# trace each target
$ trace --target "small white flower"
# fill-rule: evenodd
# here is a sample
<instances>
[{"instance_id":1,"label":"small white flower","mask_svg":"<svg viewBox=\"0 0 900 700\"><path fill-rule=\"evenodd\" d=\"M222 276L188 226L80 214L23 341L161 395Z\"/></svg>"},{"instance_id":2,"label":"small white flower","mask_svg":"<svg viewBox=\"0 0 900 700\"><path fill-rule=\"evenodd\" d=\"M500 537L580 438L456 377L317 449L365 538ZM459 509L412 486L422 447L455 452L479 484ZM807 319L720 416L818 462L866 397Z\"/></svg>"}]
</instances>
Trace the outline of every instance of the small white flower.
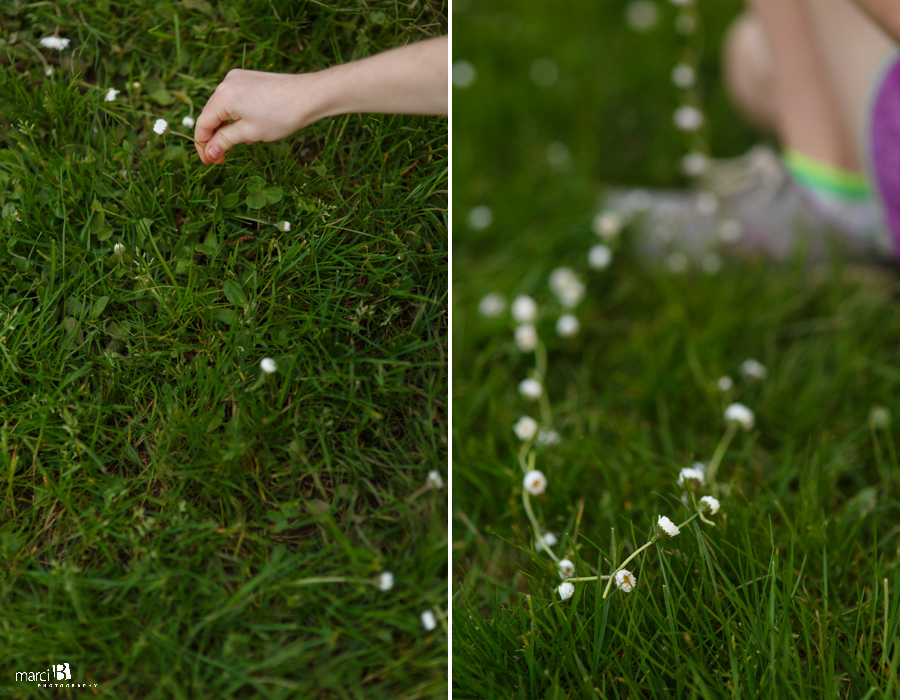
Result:
<instances>
[{"instance_id":1,"label":"small white flower","mask_svg":"<svg viewBox=\"0 0 900 700\"><path fill-rule=\"evenodd\" d=\"M685 64L677 64L673 69L671 75L672 82L678 87L686 89L692 87L696 81L696 72L692 66Z\"/></svg>"},{"instance_id":2,"label":"small white flower","mask_svg":"<svg viewBox=\"0 0 900 700\"><path fill-rule=\"evenodd\" d=\"M522 294L516 297L513 302L511 308L511 312L514 319L521 324L529 323L533 323L537 316L537 304L530 296Z\"/></svg>"},{"instance_id":3,"label":"small white flower","mask_svg":"<svg viewBox=\"0 0 900 700\"><path fill-rule=\"evenodd\" d=\"M549 277L549 285L554 294L559 295L565 290L565 288L578 281L576 275L570 268L564 267L553 269Z\"/></svg>"},{"instance_id":4,"label":"small white flower","mask_svg":"<svg viewBox=\"0 0 900 700\"><path fill-rule=\"evenodd\" d=\"M596 215L592 222L592 228L595 234L607 241L614 239L619 235L623 224L622 218L617 212L611 211L605 211Z\"/></svg>"},{"instance_id":5,"label":"small white flower","mask_svg":"<svg viewBox=\"0 0 900 700\"><path fill-rule=\"evenodd\" d=\"M113 250L114 254L119 255L119 256L123 255L125 251L125 247L124 245L120 243L116 243L114 246Z\"/></svg>"},{"instance_id":6,"label":"small white flower","mask_svg":"<svg viewBox=\"0 0 900 700\"><path fill-rule=\"evenodd\" d=\"M743 376L750 379L761 380L765 379L767 375L767 371L766 367L756 360L751 358L745 361L740 367L740 371Z\"/></svg>"},{"instance_id":7,"label":"small white flower","mask_svg":"<svg viewBox=\"0 0 900 700\"><path fill-rule=\"evenodd\" d=\"M680 532L679 528L667 517L660 515L658 518L658 527L664 534L670 537L677 536Z\"/></svg>"},{"instance_id":8,"label":"small white flower","mask_svg":"<svg viewBox=\"0 0 900 700\"><path fill-rule=\"evenodd\" d=\"M615 573L614 580L617 588L627 593L631 592L636 586L636 579L632 572L626 569L621 569Z\"/></svg>"},{"instance_id":9,"label":"small white flower","mask_svg":"<svg viewBox=\"0 0 900 700\"><path fill-rule=\"evenodd\" d=\"M12 216L17 222L21 222L23 219L22 215L17 210L13 210L12 215Z\"/></svg>"},{"instance_id":10,"label":"small white flower","mask_svg":"<svg viewBox=\"0 0 900 700\"><path fill-rule=\"evenodd\" d=\"M731 219L725 219L719 223L717 230L717 234L720 241L727 244L732 244L738 242L743 236L743 227L737 220Z\"/></svg>"},{"instance_id":11,"label":"small white flower","mask_svg":"<svg viewBox=\"0 0 900 700\"><path fill-rule=\"evenodd\" d=\"M561 440L559 433L554 430L549 430L545 428L541 428L538 433L536 439L536 444L542 446L551 446L558 445Z\"/></svg>"},{"instance_id":12,"label":"small white flower","mask_svg":"<svg viewBox=\"0 0 900 700\"><path fill-rule=\"evenodd\" d=\"M635 31L645 32L650 30L657 24L659 15L657 7L654 3L649 0L634 0L626 6L626 21L629 27Z\"/></svg>"},{"instance_id":13,"label":"small white flower","mask_svg":"<svg viewBox=\"0 0 900 700\"><path fill-rule=\"evenodd\" d=\"M555 546L558 542L557 537L553 533L549 532L544 534L543 539L543 544L549 547Z\"/></svg>"},{"instance_id":14,"label":"small white flower","mask_svg":"<svg viewBox=\"0 0 900 700\"><path fill-rule=\"evenodd\" d=\"M132 88L136 90L139 90L141 87L141 83L137 81L134 81L132 84Z\"/></svg>"},{"instance_id":15,"label":"small white flower","mask_svg":"<svg viewBox=\"0 0 900 700\"><path fill-rule=\"evenodd\" d=\"M754 414L749 408L742 404L738 403L732 403L726 409L724 415L725 421L729 423L737 423L745 430L749 431L755 426L755 418Z\"/></svg>"},{"instance_id":16,"label":"small white flower","mask_svg":"<svg viewBox=\"0 0 900 700\"><path fill-rule=\"evenodd\" d=\"M529 416L522 416L513 427L514 430L518 438L524 442L534 439L538 431L538 422Z\"/></svg>"},{"instance_id":17,"label":"small white flower","mask_svg":"<svg viewBox=\"0 0 900 700\"><path fill-rule=\"evenodd\" d=\"M502 314L506 307L506 299L502 294L496 293L491 293L484 296L480 301L478 307L478 311L481 316L487 318L496 318Z\"/></svg>"},{"instance_id":18,"label":"small white flower","mask_svg":"<svg viewBox=\"0 0 900 700\"><path fill-rule=\"evenodd\" d=\"M265 374L271 374L277 371L277 364L275 360L271 357L267 357L262 359L260 363L260 367Z\"/></svg>"},{"instance_id":19,"label":"small white flower","mask_svg":"<svg viewBox=\"0 0 900 700\"><path fill-rule=\"evenodd\" d=\"M683 131L694 132L699 130L704 125L704 116L702 112L693 106L687 105L683 105L676 110L673 115L673 120L677 128Z\"/></svg>"},{"instance_id":20,"label":"small white flower","mask_svg":"<svg viewBox=\"0 0 900 700\"><path fill-rule=\"evenodd\" d=\"M719 511L720 507L720 502L715 498L711 496L705 496L700 499L702 504L704 504L709 508L710 514L715 515Z\"/></svg>"},{"instance_id":21,"label":"small white flower","mask_svg":"<svg viewBox=\"0 0 900 700\"><path fill-rule=\"evenodd\" d=\"M452 81L454 86L460 88L467 88L473 83L476 77L476 72L474 67L470 62L463 60L455 60L452 65Z\"/></svg>"},{"instance_id":22,"label":"small white flower","mask_svg":"<svg viewBox=\"0 0 900 700\"><path fill-rule=\"evenodd\" d=\"M71 39L53 36L44 37L39 40L42 47L61 51L68 48Z\"/></svg>"},{"instance_id":23,"label":"small white flower","mask_svg":"<svg viewBox=\"0 0 900 700\"><path fill-rule=\"evenodd\" d=\"M156 134L160 135L164 135L168 130L168 124L166 120L162 119L157 119L154 123L153 130Z\"/></svg>"},{"instance_id":24,"label":"small white flower","mask_svg":"<svg viewBox=\"0 0 900 700\"><path fill-rule=\"evenodd\" d=\"M427 610L422 612L420 616L421 622L424 628L428 631L432 631L436 628L437 624L436 619L434 614L432 610Z\"/></svg>"},{"instance_id":25,"label":"small white flower","mask_svg":"<svg viewBox=\"0 0 900 700\"><path fill-rule=\"evenodd\" d=\"M467 219L468 224L472 229L481 230L487 228L492 223L493 217L491 209L483 204L475 207L469 211Z\"/></svg>"},{"instance_id":26,"label":"small white flower","mask_svg":"<svg viewBox=\"0 0 900 700\"><path fill-rule=\"evenodd\" d=\"M286 233L290 231L292 227L291 223L287 221L278 221L275 225L278 230L284 233Z\"/></svg>"},{"instance_id":27,"label":"small white flower","mask_svg":"<svg viewBox=\"0 0 900 700\"><path fill-rule=\"evenodd\" d=\"M575 568L574 564L571 560L567 559L561 559L557 565L559 570L559 574L561 578L568 578L573 577L575 572Z\"/></svg>"},{"instance_id":28,"label":"small white flower","mask_svg":"<svg viewBox=\"0 0 900 700\"><path fill-rule=\"evenodd\" d=\"M605 245L601 244L597 244L590 248L588 257L589 265L593 270L602 270L608 268L612 260L613 254L611 249Z\"/></svg>"},{"instance_id":29,"label":"small white flower","mask_svg":"<svg viewBox=\"0 0 900 700\"><path fill-rule=\"evenodd\" d=\"M386 571L379 574L378 585L379 590L384 591L388 591L393 587L394 583L394 575L390 572Z\"/></svg>"},{"instance_id":30,"label":"small white flower","mask_svg":"<svg viewBox=\"0 0 900 700\"><path fill-rule=\"evenodd\" d=\"M562 289L558 297L561 304L564 308L574 308L583 299L585 292L585 285L576 279L571 284Z\"/></svg>"},{"instance_id":31,"label":"small white flower","mask_svg":"<svg viewBox=\"0 0 900 700\"><path fill-rule=\"evenodd\" d=\"M551 58L539 58L532 63L529 71L529 75L532 81L540 87L548 87L556 83L559 75L559 70L557 64Z\"/></svg>"},{"instance_id":32,"label":"small white flower","mask_svg":"<svg viewBox=\"0 0 900 700\"><path fill-rule=\"evenodd\" d=\"M568 163L571 157L570 151L568 147L565 143L557 141L550 144L547 149L547 158L550 165L557 167L561 167Z\"/></svg>"},{"instance_id":33,"label":"small white flower","mask_svg":"<svg viewBox=\"0 0 900 700\"><path fill-rule=\"evenodd\" d=\"M104 97L104 101L111 102L115 100L117 95L122 91L117 90L113 88L109 88L107 92Z\"/></svg>"},{"instance_id":34,"label":"small white flower","mask_svg":"<svg viewBox=\"0 0 900 700\"><path fill-rule=\"evenodd\" d=\"M558 592L560 597L562 601L570 599L574 595L575 589L574 584L567 582L563 582L558 588Z\"/></svg>"},{"instance_id":35,"label":"small white flower","mask_svg":"<svg viewBox=\"0 0 900 700\"><path fill-rule=\"evenodd\" d=\"M699 152L694 151L686 154L681 161L681 169L684 174L689 177L695 177L705 173L709 166L709 160L707 156Z\"/></svg>"},{"instance_id":36,"label":"small white flower","mask_svg":"<svg viewBox=\"0 0 900 700\"><path fill-rule=\"evenodd\" d=\"M576 336L580 329L580 324L577 318L571 314L565 314L559 318L556 325L556 331L559 336L565 338L570 338Z\"/></svg>"},{"instance_id":37,"label":"small white flower","mask_svg":"<svg viewBox=\"0 0 900 700\"><path fill-rule=\"evenodd\" d=\"M701 470L691 467L687 468L684 468L680 471L677 484L683 485L686 480L698 482L699 486L705 484L705 472Z\"/></svg>"},{"instance_id":38,"label":"small white flower","mask_svg":"<svg viewBox=\"0 0 900 700\"><path fill-rule=\"evenodd\" d=\"M696 28L696 20L692 15L685 13L681 13L676 19L675 25L676 31L685 36L693 34Z\"/></svg>"},{"instance_id":39,"label":"small white flower","mask_svg":"<svg viewBox=\"0 0 900 700\"><path fill-rule=\"evenodd\" d=\"M545 491L547 484L547 480L544 474L538 470L530 470L525 476L523 480L523 486L526 491L533 495L540 495Z\"/></svg>"},{"instance_id":40,"label":"small white flower","mask_svg":"<svg viewBox=\"0 0 900 700\"><path fill-rule=\"evenodd\" d=\"M521 381L518 386L519 393L526 399L535 400L539 399L543 392L543 388L540 382L534 379L529 378Z\"/></svg>"},{"instance_id":41,"label":"small white flower","mask_svg":"<svg viewBox=\"0 0 900 700\"><path fill-rule=\"evenodd\" d=\"M520 350L524 352L529 352L534 351L537 346L538 338L535 328L531 323L519 325L515 330L515 341Z\"/></svg>"},{"instance_id":42,"label":"small white flower","mask_svg":"<svg viewBox=\"0 0 900 700\"><path fill-rule=\"evenodd\" d=\"M195 120L190 116L185 116L181 122L182 126L189 128L193 128L195 125Z\"/></svg>"},{"instance_id":43,"label":"small white flower","mask_svg":"<svg viewBox=\"0 0 900 700\"><path fill-rule=\"evenodd\" d=\"M426 483L430 486L437 489L443 489L444 483L441 474L436 470L430 470L427 477Z\"/></svg>"},{"instance_id":44,"label":"small white flower","mask_svg":"<svg viewBox=\"0 0 900 700\"><path fill-rule=\"evenodd\" d=\"M672 274L681 274L687 270L689 263L689 258L683 251L674 251L666 258L666 264Z\"/></svg>"},{"instance_id":45,"label":"small white flower","mask_svg":"<svg viewBox=\"0 0 900 700\"><path fill-rule=\"evenodd\" d=\"M44 71L44 75L47 77L51 77L53 74L54 70L52 66L48 66Z\"/></svg>"},{"instance_id":46,"label":"small white flower","mask_svg":"<svg viewBox=\"0 0 900 700\"><path fill-rule=\"evenodd\" d=\"M869 417L870 424L873 428L882 429L889 427L891 423L891 415L889 409L883 406L878 405L872 407Z\"/></svg>"}]
</instances>

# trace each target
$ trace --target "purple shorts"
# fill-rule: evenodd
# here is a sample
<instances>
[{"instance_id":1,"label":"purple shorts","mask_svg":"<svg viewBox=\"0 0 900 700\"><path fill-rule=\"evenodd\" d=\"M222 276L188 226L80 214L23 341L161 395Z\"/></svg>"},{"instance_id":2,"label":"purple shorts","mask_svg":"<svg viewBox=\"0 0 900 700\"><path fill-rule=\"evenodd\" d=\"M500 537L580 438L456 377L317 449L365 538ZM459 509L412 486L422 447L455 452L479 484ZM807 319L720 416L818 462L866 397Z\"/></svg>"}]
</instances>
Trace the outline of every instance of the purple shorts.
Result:
<instances>
[{"instance_id":1,"label":"purple shorts","mask_svg":"<svg viewBox=\"0 0 900 700\"><path fill-rule=\"evenodd\" d=\"M900 256L900 58L895 58L889 65L879 85L870 113L870 160L875 187L878 192L886 223L892 238L895 255Z\"/></svg>"}]
</instances>

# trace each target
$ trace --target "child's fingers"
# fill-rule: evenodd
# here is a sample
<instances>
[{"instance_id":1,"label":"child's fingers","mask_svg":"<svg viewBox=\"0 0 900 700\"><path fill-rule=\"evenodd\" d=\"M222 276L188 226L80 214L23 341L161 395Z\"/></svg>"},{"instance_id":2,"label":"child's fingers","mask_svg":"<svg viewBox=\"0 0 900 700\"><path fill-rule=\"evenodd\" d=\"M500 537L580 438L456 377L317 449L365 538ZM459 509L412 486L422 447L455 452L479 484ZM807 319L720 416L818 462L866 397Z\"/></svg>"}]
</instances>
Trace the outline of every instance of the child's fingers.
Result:
<instances>
[{"instance_id":1,"label":"child's fingers","mask_svg":"<svg viewBox=\"0 0 900 700\"><path fill-rule=\"evenodd\" d=\"M205 144L205 154L209 162L223 163L226 153L239 143L250 143L254 140L249 134L246 120L239 120L234 122L225 124L218 128Z\"/></svg>"}]
</instances>

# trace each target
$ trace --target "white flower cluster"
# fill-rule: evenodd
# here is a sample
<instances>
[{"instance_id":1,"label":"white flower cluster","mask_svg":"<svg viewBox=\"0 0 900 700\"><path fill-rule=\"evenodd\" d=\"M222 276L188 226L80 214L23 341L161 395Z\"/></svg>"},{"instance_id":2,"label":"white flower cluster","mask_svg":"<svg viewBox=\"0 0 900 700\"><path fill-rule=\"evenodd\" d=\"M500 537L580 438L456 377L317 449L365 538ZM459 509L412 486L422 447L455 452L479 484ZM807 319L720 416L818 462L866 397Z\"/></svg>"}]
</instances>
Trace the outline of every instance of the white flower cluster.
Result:
<instances>
[{"instance_id":1,"label":"white flower cluster","mask_svg":"<svg viewBox=\"0 0 900 700\"><path fill-rule=\"evenodd\" d=\"M68 48L70 43L70 39L54 36L40 38L40 45L45 48L61 51Z\"/></svg>"}]
</instances>

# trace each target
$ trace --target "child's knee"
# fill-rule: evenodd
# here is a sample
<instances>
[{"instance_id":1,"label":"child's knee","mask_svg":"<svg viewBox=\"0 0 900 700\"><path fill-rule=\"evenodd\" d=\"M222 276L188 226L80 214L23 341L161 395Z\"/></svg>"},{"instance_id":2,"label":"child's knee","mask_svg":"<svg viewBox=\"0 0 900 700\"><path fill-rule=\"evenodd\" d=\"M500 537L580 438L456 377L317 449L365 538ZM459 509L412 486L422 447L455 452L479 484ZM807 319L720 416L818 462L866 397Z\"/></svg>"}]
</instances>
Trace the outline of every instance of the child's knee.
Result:
<instances>
[{"instance_id":1,"label":"child's knee","mask_svg":"<svg viewBox=\"0 0 900 700\"><path fill-rule=\"evenodd\" d=\"M745 12L733 22L726 35L723 52L723 71L730 96L738 109L756 126L774 130L776 124L775 79L775 68L769 44L762 24L752 12Z\"/></svg>"}]
</instances>

